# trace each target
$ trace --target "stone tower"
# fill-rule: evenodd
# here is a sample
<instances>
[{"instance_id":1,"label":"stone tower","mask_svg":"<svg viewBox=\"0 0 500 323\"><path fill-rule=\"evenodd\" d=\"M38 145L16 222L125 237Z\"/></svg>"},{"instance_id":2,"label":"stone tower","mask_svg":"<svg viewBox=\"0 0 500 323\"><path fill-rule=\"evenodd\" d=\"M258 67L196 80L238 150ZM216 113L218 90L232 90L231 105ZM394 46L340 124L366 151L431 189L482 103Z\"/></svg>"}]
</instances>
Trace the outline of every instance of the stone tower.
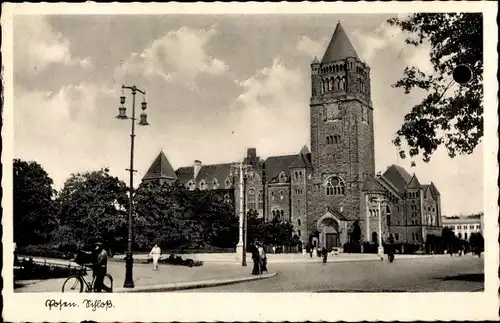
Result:
<instances>
[{"instance_id":1,"label":"stone tower","mask_svg":"<svg viewBox=\"0 0 500 323\"><path fill-rule=\"evenodd\" d=\"M339 21L321 62L315 58L311 65L311 80L312 84L310 106L311 161L313 171L308 190L308 234L319 234L318 239L322 245L337 246L348 239L349 226L356 220L363 221L364 217L359 213L364 212L364 198L361 190L366 176L375 176L373 112L370 91L370 68L361 61L346 34Z\"/></svg>"}]
</instances>

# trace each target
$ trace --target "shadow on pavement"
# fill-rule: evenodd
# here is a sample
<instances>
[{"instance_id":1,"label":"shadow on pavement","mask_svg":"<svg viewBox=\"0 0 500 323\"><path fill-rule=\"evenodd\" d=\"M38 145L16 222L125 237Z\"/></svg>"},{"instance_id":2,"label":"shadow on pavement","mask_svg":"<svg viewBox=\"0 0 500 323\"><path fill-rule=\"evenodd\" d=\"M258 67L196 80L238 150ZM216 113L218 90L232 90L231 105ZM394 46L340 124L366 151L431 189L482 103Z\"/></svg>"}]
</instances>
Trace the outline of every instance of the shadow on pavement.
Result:
<instances>
[{"instance_id":1,"label":"shadow on pavement","mask_svg":"<svg viewBox=\"0 0 500 323\"><path fill-rule=\"evenodd\" d=\"M436 279L440 279L444 281L448 281L452 280L457 281L479 282L484 282L484 273L480 274L464 274L452 276L439 277Z\"/></svg>"}]
</instances>

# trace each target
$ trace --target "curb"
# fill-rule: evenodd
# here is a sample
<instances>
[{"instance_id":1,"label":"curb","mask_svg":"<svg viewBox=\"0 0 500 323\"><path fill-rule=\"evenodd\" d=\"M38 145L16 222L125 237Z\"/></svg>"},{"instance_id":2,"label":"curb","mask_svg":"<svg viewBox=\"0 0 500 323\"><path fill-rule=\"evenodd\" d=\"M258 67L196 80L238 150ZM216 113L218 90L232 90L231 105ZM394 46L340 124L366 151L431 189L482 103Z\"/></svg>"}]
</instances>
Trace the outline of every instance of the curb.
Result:
<instances>
[{"instance_id":1,"label":"curb","mask_svg":"<svg viewBox=\"0 0 500 323\"><path fill-rule=\"evenodd\" d=\"M254 276L230 279L209 280L193 282L175 283L155 285L136 287L132 289L128 288L121 288L113 290L114 293L123 293L146 292L164 292L181 290L196 289L200 288L220 286L239 283L260 280L271 278L277 276L277 272L267 274Z\"/></svg>"}]
</instances>

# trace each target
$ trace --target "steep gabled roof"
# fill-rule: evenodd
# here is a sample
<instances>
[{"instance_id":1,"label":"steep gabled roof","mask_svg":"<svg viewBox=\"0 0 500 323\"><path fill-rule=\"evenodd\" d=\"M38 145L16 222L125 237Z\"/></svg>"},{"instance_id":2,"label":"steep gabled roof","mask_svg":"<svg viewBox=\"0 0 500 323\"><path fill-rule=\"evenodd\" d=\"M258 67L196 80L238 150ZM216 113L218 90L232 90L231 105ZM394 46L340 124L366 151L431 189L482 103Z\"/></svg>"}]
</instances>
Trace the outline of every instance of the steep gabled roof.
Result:
<instances>
[{"instance_id":1,"label":"steep gabled roof","mask_svg":"<svg viewBox=\"0 0 500 323\"><path fill-rule=\"evenodd\" d=\"M342 26L339 21L337 25L333 35L323 57L321 63L327 63L342 60L348 57L351 57L359 59L359 58L355 50Z\"/></svg>"},{"instance_id":2,"label":"steep gabled roof","mask_svg":"<svg viewBox=\"0 0 500 323\"><path fill-rule=\"evenodd\" d=\"M398 191L400 195L404 194L406 187L413 177L407 173L405 169L399 166L395 165L391 165L383 174L381 177L387 182L393 185Z\"/></svg>"},{"instance_id":3,"label":"steep gabled roof","mask_svg":"<svg viewBox=\"0 0 500 323\"><path fill-rule=\"evenodd\" d=\"M224 188L226 179L231 173L231 163L226 163L224 164L202 165L200 170L196 178L196 182L198 183L202 180L205 180L206 184L212 189L213 180L216 179L219 185L219 188Z\"/></svg>"},{"instance_id":4,"label":"steep gabled roof","mask_svg":"<svg viewBox=\"0 0 500 323\"><path fill-rule=\"evenodd\" d=\"M305 145L304 145L301 150L300 153L306 156L309 154L310 154L310 152L307 146Z\"/></svg>"},{"instance_id":5,"label":"steep gabled roof","mask_svg":"<svg viewBox=\"0 0 500 323\"><path fill-rule=\"evenodd\" d=\"M438 190L432 181L429 186L430 189L432 193L435 198L438 196L440 196L440 194Z\"/></svg>"},{"instance_id":6,"label":"steep gabled roof","mask_svg":"<svg viewBox=\"0 0 500 323\"><path fill-rule=\"evenodd\" d=\"M362 191L366 192L377 193L384 193L385 191L384 187L382 187L380 183L371 176L370 177L369 175L365 177L364 183L362 189Z\"/></svg>"},{"instance_id":7,"label":"steep gabled roof","mask_svg":"<svg viewBox=\"0 0 500 323\"><path fill-rule=\"evenodd\" d=\"M414 174L411 179L409 183L408 183L406 188L409 189L418 189L422 188L422 187L415 174Z\"/></svg>"},{"instance_id":8,"label":"steep gabled roof","mask_svg":"<svg viewBox=\"0 0 500 323\"><path fill-rule=\"evenodd\" d=\"M179 183L183 185L191 180L193 180L194 175L194 171L193 166L190 166L186 167L181 167L176 170L176 172L178 179Z\"/></svg>"},{"instance_id":9,"label":"steep gabled roof","mask_svg":"<svg viewBox=\"0 0 500 323\"><path fill-rule=\"evenodd\" d=\"M177 176L175 172L163 151L160 152L160 153L151 165L146 174L143 178L143 180L164 179L170 179L177 180Z\"/></svg>"},{"instance_id":10,"label":"steep gabled roof","mask_svg":"<svg viewBox=\"0 0 500 323\"><path fill-rule=\"evenodd\" d=\"M282 170L289 177L289 169L293 162L297 159L298 155L286 155L284 156L278 156L268 157L265 162L266 172L266 179L269 181L277 177Z\"/></svg>"}]
</instances>

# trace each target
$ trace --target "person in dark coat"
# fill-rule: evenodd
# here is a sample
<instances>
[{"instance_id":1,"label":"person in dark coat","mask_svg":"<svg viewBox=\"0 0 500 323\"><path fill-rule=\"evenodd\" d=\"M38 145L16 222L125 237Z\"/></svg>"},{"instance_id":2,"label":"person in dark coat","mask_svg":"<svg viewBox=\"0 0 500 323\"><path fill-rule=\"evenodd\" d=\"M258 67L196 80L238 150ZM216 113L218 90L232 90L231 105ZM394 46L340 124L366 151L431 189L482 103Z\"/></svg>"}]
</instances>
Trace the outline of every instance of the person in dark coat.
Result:
<instances>
[{"instance_id":1,"label":"person in dark coat","mask_svg":"<svg viewBox=\"0 0 500 323\"><path fill-rule=\"evenodd\" d=\"M100 292L108 289L104 285L104 279L107 272L107 265L108 255L106 251L103 247L103 244L97 241L95 249L96 255L96 260L93 266L93 273L95 277L94 288L95 292Z\"/></svg>"},{"instance_id":2,"label":"person in dark coat","mask_svg":"<svg viewBox=\"0 0 500 323\"><path fill-rule=\"evenodd\" d=\"M267 267L267 258L266 253L262 244L259 243L258 249L260 261L260 273L266 272L266 273L268 272Z\"/></svg>"},{"instance_id":3,"label":"person in dark coat","mask_svg":"<svg viewBox=\"0 0 500 323\"><path fill-rule=\"evenodd\" d=\"M258 248L258 244L259 243L255 242L254 243L251 247L252 259L254 264L252 272L252 275L258 275L261 273L260 262L260 257Z\"/></svg>"}]
</instances>

